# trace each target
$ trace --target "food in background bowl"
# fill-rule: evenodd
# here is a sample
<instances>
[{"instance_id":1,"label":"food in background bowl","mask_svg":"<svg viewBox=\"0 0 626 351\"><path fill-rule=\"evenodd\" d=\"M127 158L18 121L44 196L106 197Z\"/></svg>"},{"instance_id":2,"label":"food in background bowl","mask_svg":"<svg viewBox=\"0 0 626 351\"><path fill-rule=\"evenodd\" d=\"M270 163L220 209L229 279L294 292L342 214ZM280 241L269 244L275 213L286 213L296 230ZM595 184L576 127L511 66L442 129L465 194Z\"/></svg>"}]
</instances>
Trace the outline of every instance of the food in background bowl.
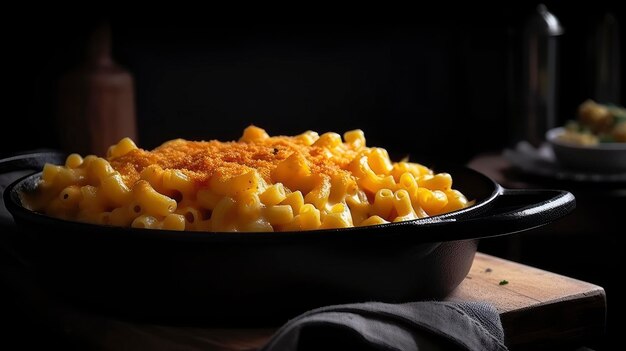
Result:
<instances>
[{"instance_id":1,"label":"food in background bowl","mask_svg":"<svg viewBox=\"0 0 626 351\"><path fill-rule=\"evenodd\" d=\"M546 135L546 139L551 146L557 161L564 167L584 171L593 172L616 173L626 172L626 143L600 143L592 145L584 145L577 143L570 142L568 137L563 137L568 134L565 128L555 128L548 131Z\"/></svg>"},{"instance_id":2,"label":"food in background bowl","mask_svg":"<svg viewBox=\"0 0 626 351\"><path fill-rule=\"evenodd\" d=\"M626 172L626 109L617 105L607 104L599 104L592 100L587 100L579 106L577 120L568 122L565 127L550 129L546 134L546 139L552 148L556 159L563 167L591 172L614 173Z\"/></svg>"},{"instance_id":3,"label":"food in background bowl","mask_svg":"<svg viewBox=\"0 0 626 351\"><path fill-rule=\"evenodd\" d=\"M59 218L97 224L137 228L226 232L240 232L293 231L364 226L411 220L442 214L467 207L471 204L462 193L452 188L452 176L447 173L436 173L421 164L404 161L392 163L385 148L366 147L364 133L360 130L345 132L344 137L332 132L321 134L311 131L295 136L270 136L261 128L249 126L237 142L171 140L152 151L141 150L128 137L110 148L106 159L91 155L84 158L76 154L69 155L64 166L45 164L38 188L34 193L23 194L22 201L29 209Z\"/></svg>"},{"instance_id":4,"label":"food in background bowl","mask_svg":"<svg viewBox=\"0 0 626 351\"><path fill-rule=\"evenodd\" d=\"M579 106L577 119L567 123L562 133L557 136L559 140L565 143L587 146L617 142L626 142L626 109L617 105L609 104L599 104L592 100L587 100Z\"/></svg>"}]
</instances>

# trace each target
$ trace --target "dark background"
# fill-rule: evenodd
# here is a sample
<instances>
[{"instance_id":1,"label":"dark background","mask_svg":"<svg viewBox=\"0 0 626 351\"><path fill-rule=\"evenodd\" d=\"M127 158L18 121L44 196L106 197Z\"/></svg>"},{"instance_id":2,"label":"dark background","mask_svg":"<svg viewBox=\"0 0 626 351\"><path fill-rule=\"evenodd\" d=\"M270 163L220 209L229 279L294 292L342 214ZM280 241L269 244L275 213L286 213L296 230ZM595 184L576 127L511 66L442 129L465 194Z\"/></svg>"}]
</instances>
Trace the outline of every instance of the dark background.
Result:
<instances>
[{"instance_id":1,"label":"dark background","mask_svg":"<svg viewBox=\"0 0 626 351\"><path fill-rule=\"evenodd\" d=\"M150 149L171 138L236 140L247 125L256 124L272 134L294 134L310 129L320 132L364 129L369 145L386 147L396 159L409 154L413 161L464 163L484 151L498 151L514 142L511 129L520 115L522 60L522 27L537 5L533 2L516 1L491 4L452 5L448 3L410 10L397 9L393 25L378 17L361 17L355 13L326 22L321 18L301 20L303 12L275 13L270 18L261 13L253 21L240 18L225 25L215 22L222 14L214 11L165 16L136 15L110 10L81 13L52 14L40 9L15 13L8 11L1 27L4 96L1 117L0 157L38 148L59 148L56 91L59 79L83 60L85 43L94 27L103 19L109 19L113 33L113 57L134 75L140 147ZM614 319L618 292L612 271L622 263L621 223L606 208L618 213L624 208L623 197L606 202L606 197L582 194L579 209L566 220L524 237L526 241L481 243L482 250L592 282L607 288ZM594 51L589 48L595 26L605 13L612 12L621 26L621 50L624 57L626 12L617 10L618 2L600 1L578 3L550 0L547 7L560 21L566 32L559 39L558 115L560 124L574 117L577 106L592 95L592 64ZM33 321L18 318L23 312L19 306L5 316L14 326L16 339L27 340L35 329L43 334L45 327L32 328ZM622 60L620 104L626 103L626 66ZM56 341L49 334L41 342L54 345ZM604 237L594 234L604 229Z\"/></svg>"},{"instance_id":2,"label":"dark background","mask_svg":"<svg viewBox=\"0 0 626 351\"><path fill-rule=\"evenodd\" d=\"M512 142L510 127L519 110L521 82L521 29L537 4L518 1L457 7L446 4L424 8L407 24L350 23L344 20L330 23L259 21L242 20L225 25L214 22L216 13L209 19L205 13L166 17L119 15L62 15L34 14L18 27L7 27L4 36L5 86L10 87L2 125L20 138L16 141L0 137L0 156L35 148L58 148L56 113L56 87L61 76L82 61L85 42L94 26L105 17L110 21L113 33L113 57L135 76L139 147L152 148L169 139L180 137L191 139L237 139L244 127L252 123L267 129L270 134L293 134L307 130L343 132L355 128L364 129L369 145L387 147L394 158L410 154L413 161L428 162L444 159L449 162L463 163L481 151L498 150ZM557 1L547 3L548 7L561 21L566 33L560 39L559 118L561 122L573 117L576 106L590 96L588 40L602 15L610 10L625 27L624 14L606 1L577 6Z\"/></svg>"}]
</instances>

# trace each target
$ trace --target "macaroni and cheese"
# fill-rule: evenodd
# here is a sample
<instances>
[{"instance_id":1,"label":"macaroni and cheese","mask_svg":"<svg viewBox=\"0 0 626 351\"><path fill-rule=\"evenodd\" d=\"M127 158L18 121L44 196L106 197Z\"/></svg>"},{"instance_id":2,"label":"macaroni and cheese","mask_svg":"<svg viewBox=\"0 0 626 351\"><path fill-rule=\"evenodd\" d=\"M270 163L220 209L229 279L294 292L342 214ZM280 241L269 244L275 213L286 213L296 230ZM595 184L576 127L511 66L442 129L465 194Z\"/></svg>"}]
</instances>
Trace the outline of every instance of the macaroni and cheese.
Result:
<instances>
[{"instance_id":1,"label":"macaroni and cheese","mask_svg":"<svg viewBox=\"0 0 626 351\"><path fill-rule=\"evenodd\" d=\"M366 146L364 134L361 130L347 131L344 136L331 132L321 134L311 131L294 136L270 136L261 128L249 125L238 142L171 140L151 151L138 148L131 139L125 138L109 148L106 159L90 155L84 158L77 154L69 155L64 166L45 164L40 183L35 193L23 195L23 202L29 209L59 218L106 225L156 229L231 232L293 231L373 225L428 217L468 207L470 203L462 193L452 188L452 176L447 173L437 173L425 166L408 161L392 162L384 148Z\"/></svg>"}]
</instances>

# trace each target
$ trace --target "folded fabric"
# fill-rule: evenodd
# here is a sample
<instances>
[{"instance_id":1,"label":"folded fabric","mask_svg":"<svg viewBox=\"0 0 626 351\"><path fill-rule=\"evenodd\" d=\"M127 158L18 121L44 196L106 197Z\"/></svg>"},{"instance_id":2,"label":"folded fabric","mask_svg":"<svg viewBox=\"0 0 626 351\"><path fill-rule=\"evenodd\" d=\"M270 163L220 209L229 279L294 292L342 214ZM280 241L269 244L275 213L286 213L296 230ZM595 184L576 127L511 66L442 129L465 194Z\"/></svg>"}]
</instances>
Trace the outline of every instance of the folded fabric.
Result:
<instances>
[{"instance_id":1,"label":"folded fabric","mask_svg":"<svg viewBox=\"0 0 626 351\"><path fill-rule=\"evenodd\" d=\"M330 306L309 311L291 320L278 330L262 349L263 351L320 350L485 350L508 350L504 344L504 335L499 315L493 306L479 302L447 302L428 301L400 304L391 304L376 302Z\"/></svg>"}]
</instances>

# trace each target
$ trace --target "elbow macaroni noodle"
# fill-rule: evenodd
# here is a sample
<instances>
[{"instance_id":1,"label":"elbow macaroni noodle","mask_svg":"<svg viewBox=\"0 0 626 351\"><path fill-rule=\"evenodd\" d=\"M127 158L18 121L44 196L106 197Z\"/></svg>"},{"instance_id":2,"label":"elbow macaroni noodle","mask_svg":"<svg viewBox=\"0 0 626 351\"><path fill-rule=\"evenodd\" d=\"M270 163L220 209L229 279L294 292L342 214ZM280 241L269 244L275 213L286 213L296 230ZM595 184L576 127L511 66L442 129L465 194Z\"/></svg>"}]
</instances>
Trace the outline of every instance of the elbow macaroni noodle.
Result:
<instances>
[{"instance_id":1,"label":"elbow macaroni noodle","mask_svg":"<svg viewBox=\"0 0 626 351\"><path fill-rule=\"evenodd\" d=\"M461 209L471 204L462 193L452 188L452 176L447 173L436 173L419 163L391 161L385 149L366 146L364 134L361 130L348 131L343 136L330 132L320 135L311 131L294 136L270 136L261 128L249 125L238 142L171 140L150 152L140 149L127 137L109 148L106 159L90 155L83 158L77 154L68 155L65 166L45 164L38 190L31 194L23 194L23 202L29 209L63 219L116 226L173 230L262 232L267 231L293 231L373 225L422 218Z\"/></svg>"}]
</instances>

